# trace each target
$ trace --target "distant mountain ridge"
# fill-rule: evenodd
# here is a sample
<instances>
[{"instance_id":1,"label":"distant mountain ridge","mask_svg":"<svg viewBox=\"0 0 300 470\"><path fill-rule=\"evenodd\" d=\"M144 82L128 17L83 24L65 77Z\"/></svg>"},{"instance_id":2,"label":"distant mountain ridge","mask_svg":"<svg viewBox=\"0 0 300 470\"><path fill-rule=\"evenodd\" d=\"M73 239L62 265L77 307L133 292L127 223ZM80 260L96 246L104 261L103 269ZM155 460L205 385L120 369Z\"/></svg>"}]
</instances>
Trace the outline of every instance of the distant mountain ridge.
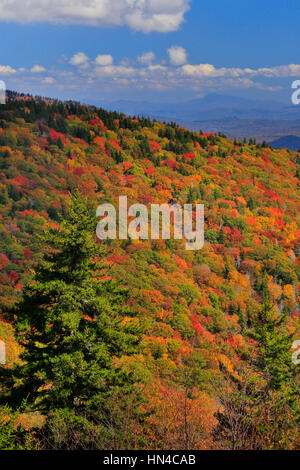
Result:
<instances>
[{"instance_id":1,"label":"distant mountain ridge","mask_svg":"<svg viewBox=\"0 0 300 470\"><path fill-rule=\"evenodd\" d=\"M289 135L282 137L273 141L274 142L269 142L270 145L275 148L287 148L291 150L298 151L300 148L300 137L298 136L292 135Z\"/></svg>"},{"instance_id":2,"label":"distant mountain ridge","mask_svg":"<svg viewBox=\"0 0 300 470\"><path fill-rule=\"evenodd\" d=\"M229 116L244 119L291 119L300 118L300 109L294 106L284 106L284 104L274 101L267 100L263 101L258 101L240 97L217 94L213 93L200 98L195 99L182 102L165 103L151 103L147 101L138 102L126 100L122 100L113 102L103 101L101 102L97 100L94 104L100 104L104 107L128 114L143 114L161 116L166 116L189 121L215 119L223 119Z\"/></svg>"},{"instance_id":3,"label":"distant mountain ridge","mask_svg":"<svg viewBox=\"0 0 300 470\"><path fill-rule=\"evenodd\" d=\"M260 141L266 140L270 142L284 136L293 134L300 137L300 107L292 105L287 106L279 102L268 100L260 101L239 97L212 93L198 99L175 103L151 103L147 101L138 102L127 100L122 100L113 102L96 100L91 104L99 105L108 110L120 112L133 116L144 116L167 122L174 121L188 129L197 131L202 130L210 132L221 132L232 138L240 139L253 137Z\"/></svg>"}]
</instances>

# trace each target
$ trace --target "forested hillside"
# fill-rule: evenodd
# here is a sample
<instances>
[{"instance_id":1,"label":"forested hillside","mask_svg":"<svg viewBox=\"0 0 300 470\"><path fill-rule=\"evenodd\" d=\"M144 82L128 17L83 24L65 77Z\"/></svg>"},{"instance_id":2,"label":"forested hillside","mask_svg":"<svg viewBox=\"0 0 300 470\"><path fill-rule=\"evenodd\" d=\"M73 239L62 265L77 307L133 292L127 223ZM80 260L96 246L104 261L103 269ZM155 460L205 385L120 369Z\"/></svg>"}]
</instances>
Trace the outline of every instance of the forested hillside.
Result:
<instances>
[{"instance_id":1,"label":"forested hillside","mask_svg":"<svg viewBox=\"0 0 300 470\"><path fill-rule=\"evenodd\" d=\"M5 377L15 364L26 360L18 357L26 345L17 339L22 333L19 322L13 306L22 301L25 286L30 283L47 247L41 236L45 228L56 231L67 216L72 196L77 190L95 211L99 203L110 202L117 206L119 195L127 195L129 205L138 202L145 204L175 202L205 204L205 245L200 251L187 251L183 240L156 240L150 241L116 240L106 243L94 240L101 259L101 283L115 281L121 293L108 289L106 295L116 316L122 310L121 324L136 332L138 338L129 349L125 340L120 351L110 351L112 362L125 371L139 394L122 395L122 383L111 406L113 416L118 414L120 422L112 419L121 434L107 433L105 442L99 437L91 442L85 434L83 448L220 449L295 449L298 445L297 367L292 362L292 341L300 339L299 306L299 267L300 153L230 140L222 135L191 132L174 124L164 124L146 119L135 119L93 107L31 99L10 99L0 110L0 300L1 310L0 337L7 346L7 363L1 370ZM49 415L31 402L16 418L11 418L12 433L22 446L55 447L51 438L44 439L45 433L53 432L53 422L40 434L33 426L41 427ZM0 432L7 416L14 412L14 407L0 413ZM73 448L66 438L55 441L56 448ZM51 389L52 383L45 380L43 385ZM83 307L81 315L88 316Z\"/></svg>"}]
</instances>

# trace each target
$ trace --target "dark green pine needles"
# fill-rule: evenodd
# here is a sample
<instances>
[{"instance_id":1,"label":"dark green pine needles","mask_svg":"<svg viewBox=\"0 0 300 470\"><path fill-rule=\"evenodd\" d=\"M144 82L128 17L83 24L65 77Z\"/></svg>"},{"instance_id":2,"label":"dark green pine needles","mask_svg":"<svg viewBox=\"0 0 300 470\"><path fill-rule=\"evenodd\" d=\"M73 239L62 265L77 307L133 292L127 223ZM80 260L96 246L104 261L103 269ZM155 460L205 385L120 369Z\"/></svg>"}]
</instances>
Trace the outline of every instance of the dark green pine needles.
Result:
<instances>
[{"instance_id":1,"label":"dark green pine needles","mask_svg":"<svg viewBox=\"0 0 300 470\"><path fill-rule=\"evenodd\" d=\"M126 289L119 287L114 281L99 281L101 265L94 259L104 257L104 248L95 239L96 219L94 215L96 209L90 207L87 201L75 195L65 218L61 221L60 230L52 229L45 232L46 244L49 248L44 256L43 262L36 269L34 279L30 286L25 289L23 299L14 307L13 312L18 339L24 350L21 356L22 364L9 371L2 369L2 400L16 406L24 400L32 410L36 409L46 414L51 410L66 409L91 411L105 408L109 396L122 388L125 394L132 381L127 373L114 365L114 358L134 353L138 341L138 333L123 325L122 320L126 313Z\"/></svg>"}]
</instances>

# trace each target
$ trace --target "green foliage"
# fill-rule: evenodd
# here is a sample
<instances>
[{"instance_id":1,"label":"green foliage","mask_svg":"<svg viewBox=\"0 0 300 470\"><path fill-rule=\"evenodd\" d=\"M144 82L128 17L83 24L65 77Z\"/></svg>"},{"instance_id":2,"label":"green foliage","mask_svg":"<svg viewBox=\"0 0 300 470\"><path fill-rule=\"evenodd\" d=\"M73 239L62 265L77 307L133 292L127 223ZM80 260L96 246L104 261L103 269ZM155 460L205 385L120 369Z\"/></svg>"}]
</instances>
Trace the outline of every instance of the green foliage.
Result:
<instances>
[{"instance_id":1,"label":"green foliage","mask_svg":"<svg viewBox=\"0 0 300 470\"><path fill-rule=\"evenodd\" d=\"M292 335L285 333L284 323L286 322L286 318L283 314L279 319L267 298L253 322L253 329L252 336L258 343L258 354L255 361L255 367L264 373L268 380L270 388L283 391L296 407L297 390L296 381L296 368L291 359Z\"/></svg>"},{"instance_id":2,"label":"green foliage","mask_svg":"<svg viewBox=\"0 0 300 470\"><path fill-rule=\"evenodd\" d=\"M299 172L299 155L291 152L231 140L220 134L190 132L174 123L161 123L144 118L134 118L77 103L23 96L0 107L0 297L1 319L12 321L20 344L16 343L7 323L3 322L4 339L8 338L9 367L23 346L22 362L11 368L1 368L1 402L12 404L13 410L27 397L27 409L44 412L46 425L38 436L43 448L132 448L147 447L146 435L151 433L140 417L141 407L149 414L153 407L140 402L140 390L135 381L142 382L147 390L141 393L153 404L157 392L168 384L170 397L189 397L191 408L198 388L211 395L210 412L218 401L210 379L231 374L230 387L235 389L234 411L244 410L251 418L251 427L240 447L292 448L297 421L295 412L295 371L291 369L291 331L298 339L299 223L300 193L295 179ZM129 203L200 203L205 205L205 245L198 252L186 251L183 240L136 241L132 240L95 242L95 207L102 202L117 203L118 196L127 194ZM244 401L243 397L244 369L249 371L251 378ZM199 439L196 445L210 448L212 442ZM169 405L169 422L174 421L174 407ZM69 209L69 192L78 194ZM222 360L224 367L219 373L215 364ZM270 298L268 309L265 295L268 290ZM46 238L39 236L47 226ZM176 404L178 412L184 406L181 402ZM179 425L178 436L186 433ZM269 417L262 403L267 403ZM275 312L284 312L284 319Z\"/></svg>"},{"instance_id":3,"label":"green foliage","mask_svg":"<svg viewBox=\"0 0 300 470\"><path fill-rule=\"evenodd\" d=\"M68 408L82 410L103 408L112 388L124 384L129 384L131 379L124 371L113 365L113 358L124 354L131 355L138 341L137 332L133 332L130 327L122 327L122 316L127 311L123 306L127 292L112 281L103 282L98 280L100 265L94 260L100 253L100 247L96 245L93 233L95 221L86 202L75 195L66 217L61 223L61 230L51 229L46 233L46 245L51 247L45 255L41 266L37 267L34 282L25 290L23 298L13 309L19 344L25 349L21 357L24 362L7 373L6 382L7 399L15 404L26 397L32 407L48 412L53 409Z\"/></svg>"},{"instance_id":4,"label":"green foliage","mask_svg":"<svg viewBox=\"0 0 300 470\"><path fill-rule=\"evenodd\" d=\"M19 410L13 410L5 404L4 406L0 406L0 450L31 450L36 449L36 442L33 436L24 429L19 422L20 414Z\"/></svg>"}]
</instances>

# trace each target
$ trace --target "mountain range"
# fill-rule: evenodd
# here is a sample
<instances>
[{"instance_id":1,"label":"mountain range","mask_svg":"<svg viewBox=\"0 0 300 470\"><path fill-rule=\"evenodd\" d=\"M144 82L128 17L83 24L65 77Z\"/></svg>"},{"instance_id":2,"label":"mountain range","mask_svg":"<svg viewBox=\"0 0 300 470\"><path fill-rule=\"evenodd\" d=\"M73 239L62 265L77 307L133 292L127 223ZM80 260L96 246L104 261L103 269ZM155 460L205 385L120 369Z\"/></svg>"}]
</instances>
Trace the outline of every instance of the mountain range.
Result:
<instances>
[{"instance_id":1,"label":"mountain range","mask_svg":"<svg viewBox=\"0 0 300 470\"><path fill-rule=\"evenodd\" d=\"M19 418L22 432L30 435L25 444L30 448L68 448L65 442L94 449L124 448L129 449L230 449L235 439L225 433L234 411L238 423L250 422L250 432L240 435L239 449L299 449L296 400L298 396L296 372L292 360L292 342L300 338L299 310L300 274L299 248L300 232L300 194L299 189L300 157L296 152L228 139L219 134L191 132L177 125L136 118L73 102L64 103L47 99L13 96L0 110L0 339L6 345L6 366L0 368L0 398L7 407L2 415L0 399L0 439L19 411L18 404L26 402L26 410ZM128 239L96 240L96 209L103 203L118 208L119 196L127 196L129 207L143 207L150 211L153 205L163 205L161 210L170 217L169 205L175 201L180 206L202 204L205 210L204 227L205 243L199 251L186 249L186 240L173 237L140 239L132 235ZM14 428L9 437L9 446L19 445ZM43 398L48 406L41 409Z\"/></svg>"},{"instance_id":2,"label":"mountain range","mask_svg":"<svg viewBox=\"0 0 300 470\"><path fill-rule=\"evenodd\" d=\"M202 130L206 132L221 132L232 138L242 139L251 137L260 142L264 140L270 143L277 139L291 135L300 136L300 107L293 105L286 105L277 101L265 100L256 100L212 93L200 98L188 101L167 103L154 103L147 101L135 101L123 100L111 102L107 101L95 100L91 103L112 111L122 112L131 116L144 116L167 122L173 121L191 130L197 131ZM293 142L286 138L285 142L288 147L294 149Z\"/></svg>"}]
</instances>

